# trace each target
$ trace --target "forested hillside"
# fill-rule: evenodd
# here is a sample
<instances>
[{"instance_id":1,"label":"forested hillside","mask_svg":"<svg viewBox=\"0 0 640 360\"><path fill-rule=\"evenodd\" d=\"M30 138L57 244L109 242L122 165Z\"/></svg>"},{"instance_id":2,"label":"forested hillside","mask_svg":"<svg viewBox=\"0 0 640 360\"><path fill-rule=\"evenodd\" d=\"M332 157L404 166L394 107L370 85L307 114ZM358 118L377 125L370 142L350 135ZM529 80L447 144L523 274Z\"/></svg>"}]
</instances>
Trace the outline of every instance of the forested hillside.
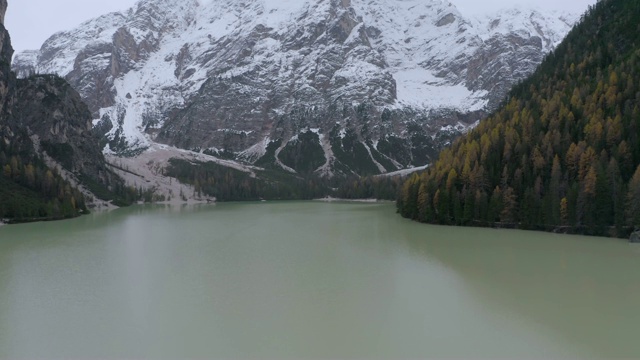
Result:
<instances>
[{"instance_id":1,"label":"forested hillside","mask_svg":"<svg viewBox=\"0 0 640 360\"><path fill-rule=\"evenodd\" d=\"M7 6L6 0L0 0L0 223L4 220L46 219L76 216L86 210L83 194L74 189L55 172L46 167L43 161L35 156L30 135L22 121L15 121L15 113L23 109L19 105L21 99L18 95L16 76L11 72L10 66L13 50L10 43L9 35L4 26L4 16Z\"/></svg>"},{"instance_id":2,"label":"forested hillside","mask_svg":"<svg viewBox=\"0 0 640 360\"><path fill-rule=\"evenodd\" d=\"M18 138L14 137L14 141L7 146L4 142L0 142L0 189L0 220L7 219L18 221L42 219L57 219L77 216L80 213L86 211L85 200L83 195L66 181L62 179L58 173L49 169L41 160L36 157L32 150L19 147ZM1 130L0 135L4 135Z\"/></svg>"},{"instance_id":3,"label":"forested hillside","mask_svg":"<svg viewBox=\"0 0 640 360\"><path fill-rule=\"evenodd\" d=\"M532 77L515 87L502 107L440 154L439 159L427 172L413 176L404 183L398 203L398 210L403 216L423 222L457 225L504 226L532 229L560 230L595 235L626 236L640 220L640 0L602 0L590 9L555 52L549 55Z\"/></svg>"},{"instance_id":4,"label":"forested hillside","mask_svg":"<svg viewBox=\"0 0 640 360\"><path fill-rule=\"evenodd\" d=\"M6 82L11 93L4 112L0 114L0 220L16 222L59 219L74 217L86 212L99 199L118 205L127 205L138 199L138 191L127 187L121 179L109 169L101 152L99 139L89 131L90 115L86 106L64 79L50 75L33 76L15 81L10 74ZM83 193L78 187L78 183L87 190Z\"/></svg>"},{"instance_id":5,"label":"forested hillside","mask_svg":"<svg viewBox=\"0 0 640 360\"><path fill-rule=\"evenodd\" d=\"M125 186L124 182L106 164L99 138L91 132L91 114L77 92L63 79L53 75L32 76L18 80L10 68L13 52L9 35L4 25L4 15L7 8L7 0L0 0L0 222L17 222L60 219L77 216L87 212L87 207L97 198L117 204L129 204L137 198L138 192Z\"/></svg>"}]
</instances>

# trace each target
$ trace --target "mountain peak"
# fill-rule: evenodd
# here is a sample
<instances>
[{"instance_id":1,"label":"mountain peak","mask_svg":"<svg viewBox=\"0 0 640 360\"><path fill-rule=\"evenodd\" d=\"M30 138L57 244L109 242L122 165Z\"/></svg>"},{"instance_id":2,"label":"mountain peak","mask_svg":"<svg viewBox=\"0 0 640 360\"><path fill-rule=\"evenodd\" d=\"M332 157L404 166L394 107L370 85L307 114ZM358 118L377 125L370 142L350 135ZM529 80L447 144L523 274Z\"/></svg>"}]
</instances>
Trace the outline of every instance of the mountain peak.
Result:
<instances>
[{"instance_id":1,"label":"mountain peak","mask_svg":"<svg viewBox=\"0 0 640 360\"><path fill-rule=\"evenodd\" d=\"M353 126L359 140L370 139L367 152L373 154L380 139L393 136L406 143L409 125L414 124L425 133L424 147L431 146L441 129L466 129L479 119L454 114L479 113L496 105L512 85L530 73L557 41L568 32L570 25L550 16L523 13L478 21L463 16L453 4L444 0L227 0L176 2L172 0L142 0L128 11L92 20L71 31L57 34L47 41L37 55L32 53L20 55L14 67L19 74L31 61L38 72L56 72L66 77L82 95L94 114L95 122L108 139L110 152L141 149L158 140L190 149L214 149L239 154L259 147L263 154L265 139L281 139L283 146L305 128L317 128L326 141L335 125L338 134ZM424 163L432 150L414 150L415 154L394 160L396 165L380 166L386 168ZM338 107L350 107L365 105L358 118L347 121L348 116L330 121ZM385 110L398 115L384 125L379 120ZM312 115L300 109L315 109ZM306 114L301 121L298 111Z\"/></svg>"}]
</instances>

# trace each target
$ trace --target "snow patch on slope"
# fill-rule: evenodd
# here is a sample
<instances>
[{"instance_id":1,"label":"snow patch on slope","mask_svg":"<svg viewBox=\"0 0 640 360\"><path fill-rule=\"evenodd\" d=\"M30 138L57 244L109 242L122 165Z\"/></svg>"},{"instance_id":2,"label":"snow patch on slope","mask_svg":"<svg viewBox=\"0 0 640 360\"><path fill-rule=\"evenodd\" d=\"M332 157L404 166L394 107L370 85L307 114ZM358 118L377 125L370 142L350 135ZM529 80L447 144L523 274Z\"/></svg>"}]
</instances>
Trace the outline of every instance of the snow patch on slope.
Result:
<instances>
[{"instance_id":1,"label":"snow patch on slope","mask_svg":"<svg viewBox=\"0 0 640 360\"><path fill-rule=\"evenodd\" d=\"M505 8L497 12L473 17L472 20L481 31L480 36L484 41L497 34L505 36L518 32L522 32L528 36L539 36L542 41L549 40L543 44L546 51L551 51L563 40L568 31L579 19L579 15L566 12L552 11L546 11L536 6L524 7L526 6L516 6L518 7Z\"/></svg>"},{"instance_id":2,"label":"snow patch on slope","mask_svg":"<svg viewBox=\"0 0 640 360\"><path fill-rule=\"evenodd\" d=\"M480 91L472 92L461 84L454 85L444 84L429 71L424 69L416 68L411 68L404 70L399 70L394 75L397 85L398 103L399 107L408 106L430 108L452 108L461 110L474 111L479 110L485 107L487 103L486 97L487 91Z\"/></svg>"}]
</instances>

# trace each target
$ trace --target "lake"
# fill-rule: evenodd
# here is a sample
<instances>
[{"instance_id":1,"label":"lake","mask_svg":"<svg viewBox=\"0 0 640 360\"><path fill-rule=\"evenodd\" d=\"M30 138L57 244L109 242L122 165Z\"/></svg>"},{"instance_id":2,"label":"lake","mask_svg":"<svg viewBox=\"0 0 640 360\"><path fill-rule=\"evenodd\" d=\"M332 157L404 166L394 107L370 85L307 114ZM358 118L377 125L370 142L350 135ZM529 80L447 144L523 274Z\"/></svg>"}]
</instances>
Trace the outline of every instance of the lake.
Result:
<instances>
[{"instance_id":1,"label":"lake","mask_svg":"<svg viewBox=\"0 0 640 360\"><path fill-rule=\"evenodd\" d=\"M143 206L90 215L68 221L0 227L0 358L376 358L509 357L513 358L588 357L640 357L640 247L620 240L519 231L429 226L397 217L393 204L294 202L267 202L259 203L206 205L185 207Z\"/></svg>"}]
</instances>

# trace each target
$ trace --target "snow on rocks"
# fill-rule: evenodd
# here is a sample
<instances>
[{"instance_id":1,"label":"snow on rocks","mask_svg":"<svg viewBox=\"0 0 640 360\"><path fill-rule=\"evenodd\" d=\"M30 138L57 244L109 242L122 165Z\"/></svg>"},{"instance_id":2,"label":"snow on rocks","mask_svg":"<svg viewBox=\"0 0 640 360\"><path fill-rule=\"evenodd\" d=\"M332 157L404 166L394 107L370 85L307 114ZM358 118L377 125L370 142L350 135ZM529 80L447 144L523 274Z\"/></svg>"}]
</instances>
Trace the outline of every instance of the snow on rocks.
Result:
<instances>
[{"instance_id":1,"label":"snow on rocks","mask_svg":"<svg viewBox=\"0 0 640 360\"><path fill-rule=\"evenodd\" d=\"M176 139L216 128L226 128L251 134L241 157L256 159L276 135L268 130L277 117L290 113L296 106L321 107L338 100L355 104L368 102L380 109L408 109L423 113L445 109L464 113L483 109L502 99L509 87L530 73L548 52L555 47L577 20L577 16L519 8L480 18L467 17L447 0L207 0L140 0L129 10L107 14L84 23L75 29L55 34L44 43L41 49L16 55L15 71L24 76L31 71L60 74L68 79L89 105L96 118L94 125L104 128L106 137L120 149L106 148L108 153L154 147L154 137L171 120L175 113L199 103L203 107L196 117L220 115L222 119L188 118L185 125L176 126L167 142L180 144ZM224 148L224 136L200 136L193 148Z\"/></svg>"}]
</instances>

